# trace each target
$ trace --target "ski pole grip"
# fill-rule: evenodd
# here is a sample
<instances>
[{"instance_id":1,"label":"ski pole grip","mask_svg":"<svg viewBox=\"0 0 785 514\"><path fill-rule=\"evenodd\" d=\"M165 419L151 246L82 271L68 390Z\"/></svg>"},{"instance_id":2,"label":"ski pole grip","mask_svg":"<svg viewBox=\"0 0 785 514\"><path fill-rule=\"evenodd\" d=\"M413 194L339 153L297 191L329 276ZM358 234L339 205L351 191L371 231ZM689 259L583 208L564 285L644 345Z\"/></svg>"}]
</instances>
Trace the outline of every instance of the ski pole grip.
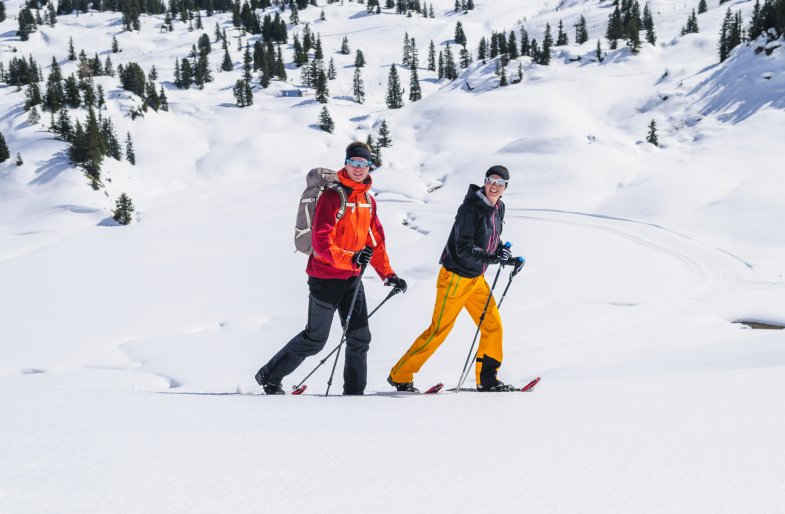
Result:
<instances>
[{"instance_id":1,"label":"ski pole grip","mask_svg":"<svg viewBox=\"0 0 785 514\"><path fill-rule=\"evenodd\" d=\"M504 247L508 249L511 248L512 245L511 244L508 240L506 243L505 241Z\"/></svg>"}]
</instances>

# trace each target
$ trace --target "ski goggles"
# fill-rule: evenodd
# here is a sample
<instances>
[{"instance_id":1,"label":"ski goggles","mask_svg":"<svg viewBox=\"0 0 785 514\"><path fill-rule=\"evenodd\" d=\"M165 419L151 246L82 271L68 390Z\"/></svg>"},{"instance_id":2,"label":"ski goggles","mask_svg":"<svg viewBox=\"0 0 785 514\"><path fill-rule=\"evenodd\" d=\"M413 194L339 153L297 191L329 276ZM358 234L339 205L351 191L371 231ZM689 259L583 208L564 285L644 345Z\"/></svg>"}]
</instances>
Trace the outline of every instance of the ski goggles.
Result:
<instances>
[{"instance_id":1,"label":"ski goggles","mask_svg":"<svg viewBox=\"0 0 785 514\"><path fill-rule=\"evenodd\" d=\"M485 183L488 184L492 184L494 185L506 187L508 180L503 179L501 178L495 179L491 177L485 177Z\"/></svg>"},{"instance_id":2,"label":"ski goggles","mask_svg":"<svg viewBox=\"0 0 785 514\"><path fill-rule=\"evenodd\" d=\"M363 159L355 160L357 159L346 159L344 163L353 167L363 168L364 167L370 167L371 165L372 164L368 161Z\"/></svg>"}]
</instances>

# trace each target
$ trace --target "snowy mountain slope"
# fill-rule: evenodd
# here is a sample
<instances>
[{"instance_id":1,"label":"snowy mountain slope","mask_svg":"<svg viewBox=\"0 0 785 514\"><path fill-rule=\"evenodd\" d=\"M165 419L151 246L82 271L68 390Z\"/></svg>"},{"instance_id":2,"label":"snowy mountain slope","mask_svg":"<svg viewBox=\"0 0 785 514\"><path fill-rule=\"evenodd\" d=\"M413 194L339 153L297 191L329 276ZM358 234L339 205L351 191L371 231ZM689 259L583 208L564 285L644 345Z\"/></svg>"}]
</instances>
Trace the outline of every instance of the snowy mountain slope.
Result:
<instances>
[{"instance_id":1,"label":"snowy mountain slope","mask_svg":"<svg viewBox=\"0 0 785 514\"><path fill-rule=\"evenodd\" d=\"M606 2L477 1L475 11L454 14L452 0L433 0L436 18L365 14L365 6L348 1L300 11L338 67L327 106L337 126L333 135L314 127L321 107L310 89L303 98L280 98L280 91L301 85L290 46L283 46L289 80L256 90L252 107L236 108L231 88L243 72L230 13L202 18L211 40L216 22L227 30L234 72L218 72L204 90L179 90L172 84L175 59L186 57L201 34L176 21L173 33L159 31L162 16L142 16L142 32L123 33L117 12L59 16L55 27L41 26L26 43L14 36L20 0L8 0L9 19L0 24L0 60L32 55L46 74L53 55L68 75L77 69L66 57L69 38L88 54L157 69L171 109L131 120L128 112L141 103L110 77L99 77L117 133L133 136L137 165L106 159L103 190L93 191L84 175L67 162L66 145L26 121L23 89L0 86L0 131L25 163L0 165L0 411L0 506L2 512L181 512L250 511L317 512L449 512L538 509L547 512L778 512L785 509L782 471L784 332L751 330L731 322L742 319L785 324L783 193L780 144L785 131L783 46L767 55L741 45L720 65L716 47L720 25L727 6L749 18L752 1L712 5L699 18L700 34L678 35L694 5L677 2L651 2L659 42L633 56L623 45L597 64L593 54L612 7ZM309 379L306 398L234 395L258 392L252 374L304 324L307 293L303 256L292 252L291 235L295 207L309 167L340 167L346 143L377 132L382 118L390 124L393 141L373 179L393 267L410 285L372 317L368 398L320 398L330 374L326 364ZM504 299L505 360L499 377L517 384L541 375L544 381L532 395L400 397L385 382L390 367L430 321L440 252L466 188L496 162L511 168L504 235L528 261ZM589 42L555 49L550 67L521 58L524 82L499 88L494 63L475 62L451 83L424 69L430 40L443 50L460 19L475 57L480 36L524 26L539 41L546 25L571 27L582 13L587 19ZM390 111L383 102L390 64L400 62L404 31L418 43L423 100ZM417 385L456 384L475 330L468 317L460 317L451 336L416 377ZM115 198L128 192L137 207L134 223L121 228L110 219ZM354 50L365 53L365 104L352 101ZM372 308L390 292L369 272L364 284ZM650 120L656 119L661 148L643 143ZM323 355L307 361L284 385L298 383ZM223 53L215 43L209 60L216 69ZM336 345L341 331L336 325L324 353ZM398 66L403 87L409 91L409 71ZM345 34L352 54L336 53ZM497 286L497 299L509 279L504 269ZM113 35L123 52L109 53ZM517 74L518 61L510 62L506 75Z\"/></svg>"}]
</instances>

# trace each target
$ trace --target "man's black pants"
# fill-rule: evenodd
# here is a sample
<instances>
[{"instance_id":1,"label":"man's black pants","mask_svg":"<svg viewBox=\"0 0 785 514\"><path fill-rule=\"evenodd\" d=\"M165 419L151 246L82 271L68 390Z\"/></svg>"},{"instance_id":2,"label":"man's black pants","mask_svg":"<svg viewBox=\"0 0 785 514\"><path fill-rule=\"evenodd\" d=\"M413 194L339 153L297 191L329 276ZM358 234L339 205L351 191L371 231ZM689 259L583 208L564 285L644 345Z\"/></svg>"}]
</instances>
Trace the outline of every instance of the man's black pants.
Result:
<instances>
[{"instance_id":1,"label":"man's black pants","mask_svg":"<svg viewBox=\"0 0 785 514\"><path fill-rule=\"evenodd\" d=\"M305 329L294 337L262 368L262 372L268 376L268 383L280 384L283 378L291 373L308 357L318 354L324 347L327 341L335 311L338 310L342 326L344 326L359 277L352 277L348 279L323 279L308 277L309 292L308 319ZM344 374L344 394L351 395L363 394L367 380L367 354L371 338L368 323L368 311L362 283L360 285L346 336Z\"/></svg>"}]
</instances>

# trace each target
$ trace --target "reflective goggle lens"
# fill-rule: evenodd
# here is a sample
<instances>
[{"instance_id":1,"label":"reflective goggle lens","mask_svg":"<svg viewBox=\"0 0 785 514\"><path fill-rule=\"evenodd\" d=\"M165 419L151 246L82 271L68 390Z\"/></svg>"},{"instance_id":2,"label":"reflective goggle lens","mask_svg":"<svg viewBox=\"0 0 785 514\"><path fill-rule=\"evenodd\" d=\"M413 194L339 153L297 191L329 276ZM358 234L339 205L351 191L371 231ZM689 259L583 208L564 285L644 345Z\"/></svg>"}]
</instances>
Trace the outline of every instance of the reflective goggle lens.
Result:
<instances>
[{"instance_id":1,"label":"reflective goggle lens","mask_svg":"<svg viewBox=\"0 0 785 514\"><path fill-rule=\"evenodd\" d=\"M350 159L345 160L345 164L355 167L368 167L370 166L370 162L366 160L360 159L361 160Z\"/></svg>"}]
</instances>

